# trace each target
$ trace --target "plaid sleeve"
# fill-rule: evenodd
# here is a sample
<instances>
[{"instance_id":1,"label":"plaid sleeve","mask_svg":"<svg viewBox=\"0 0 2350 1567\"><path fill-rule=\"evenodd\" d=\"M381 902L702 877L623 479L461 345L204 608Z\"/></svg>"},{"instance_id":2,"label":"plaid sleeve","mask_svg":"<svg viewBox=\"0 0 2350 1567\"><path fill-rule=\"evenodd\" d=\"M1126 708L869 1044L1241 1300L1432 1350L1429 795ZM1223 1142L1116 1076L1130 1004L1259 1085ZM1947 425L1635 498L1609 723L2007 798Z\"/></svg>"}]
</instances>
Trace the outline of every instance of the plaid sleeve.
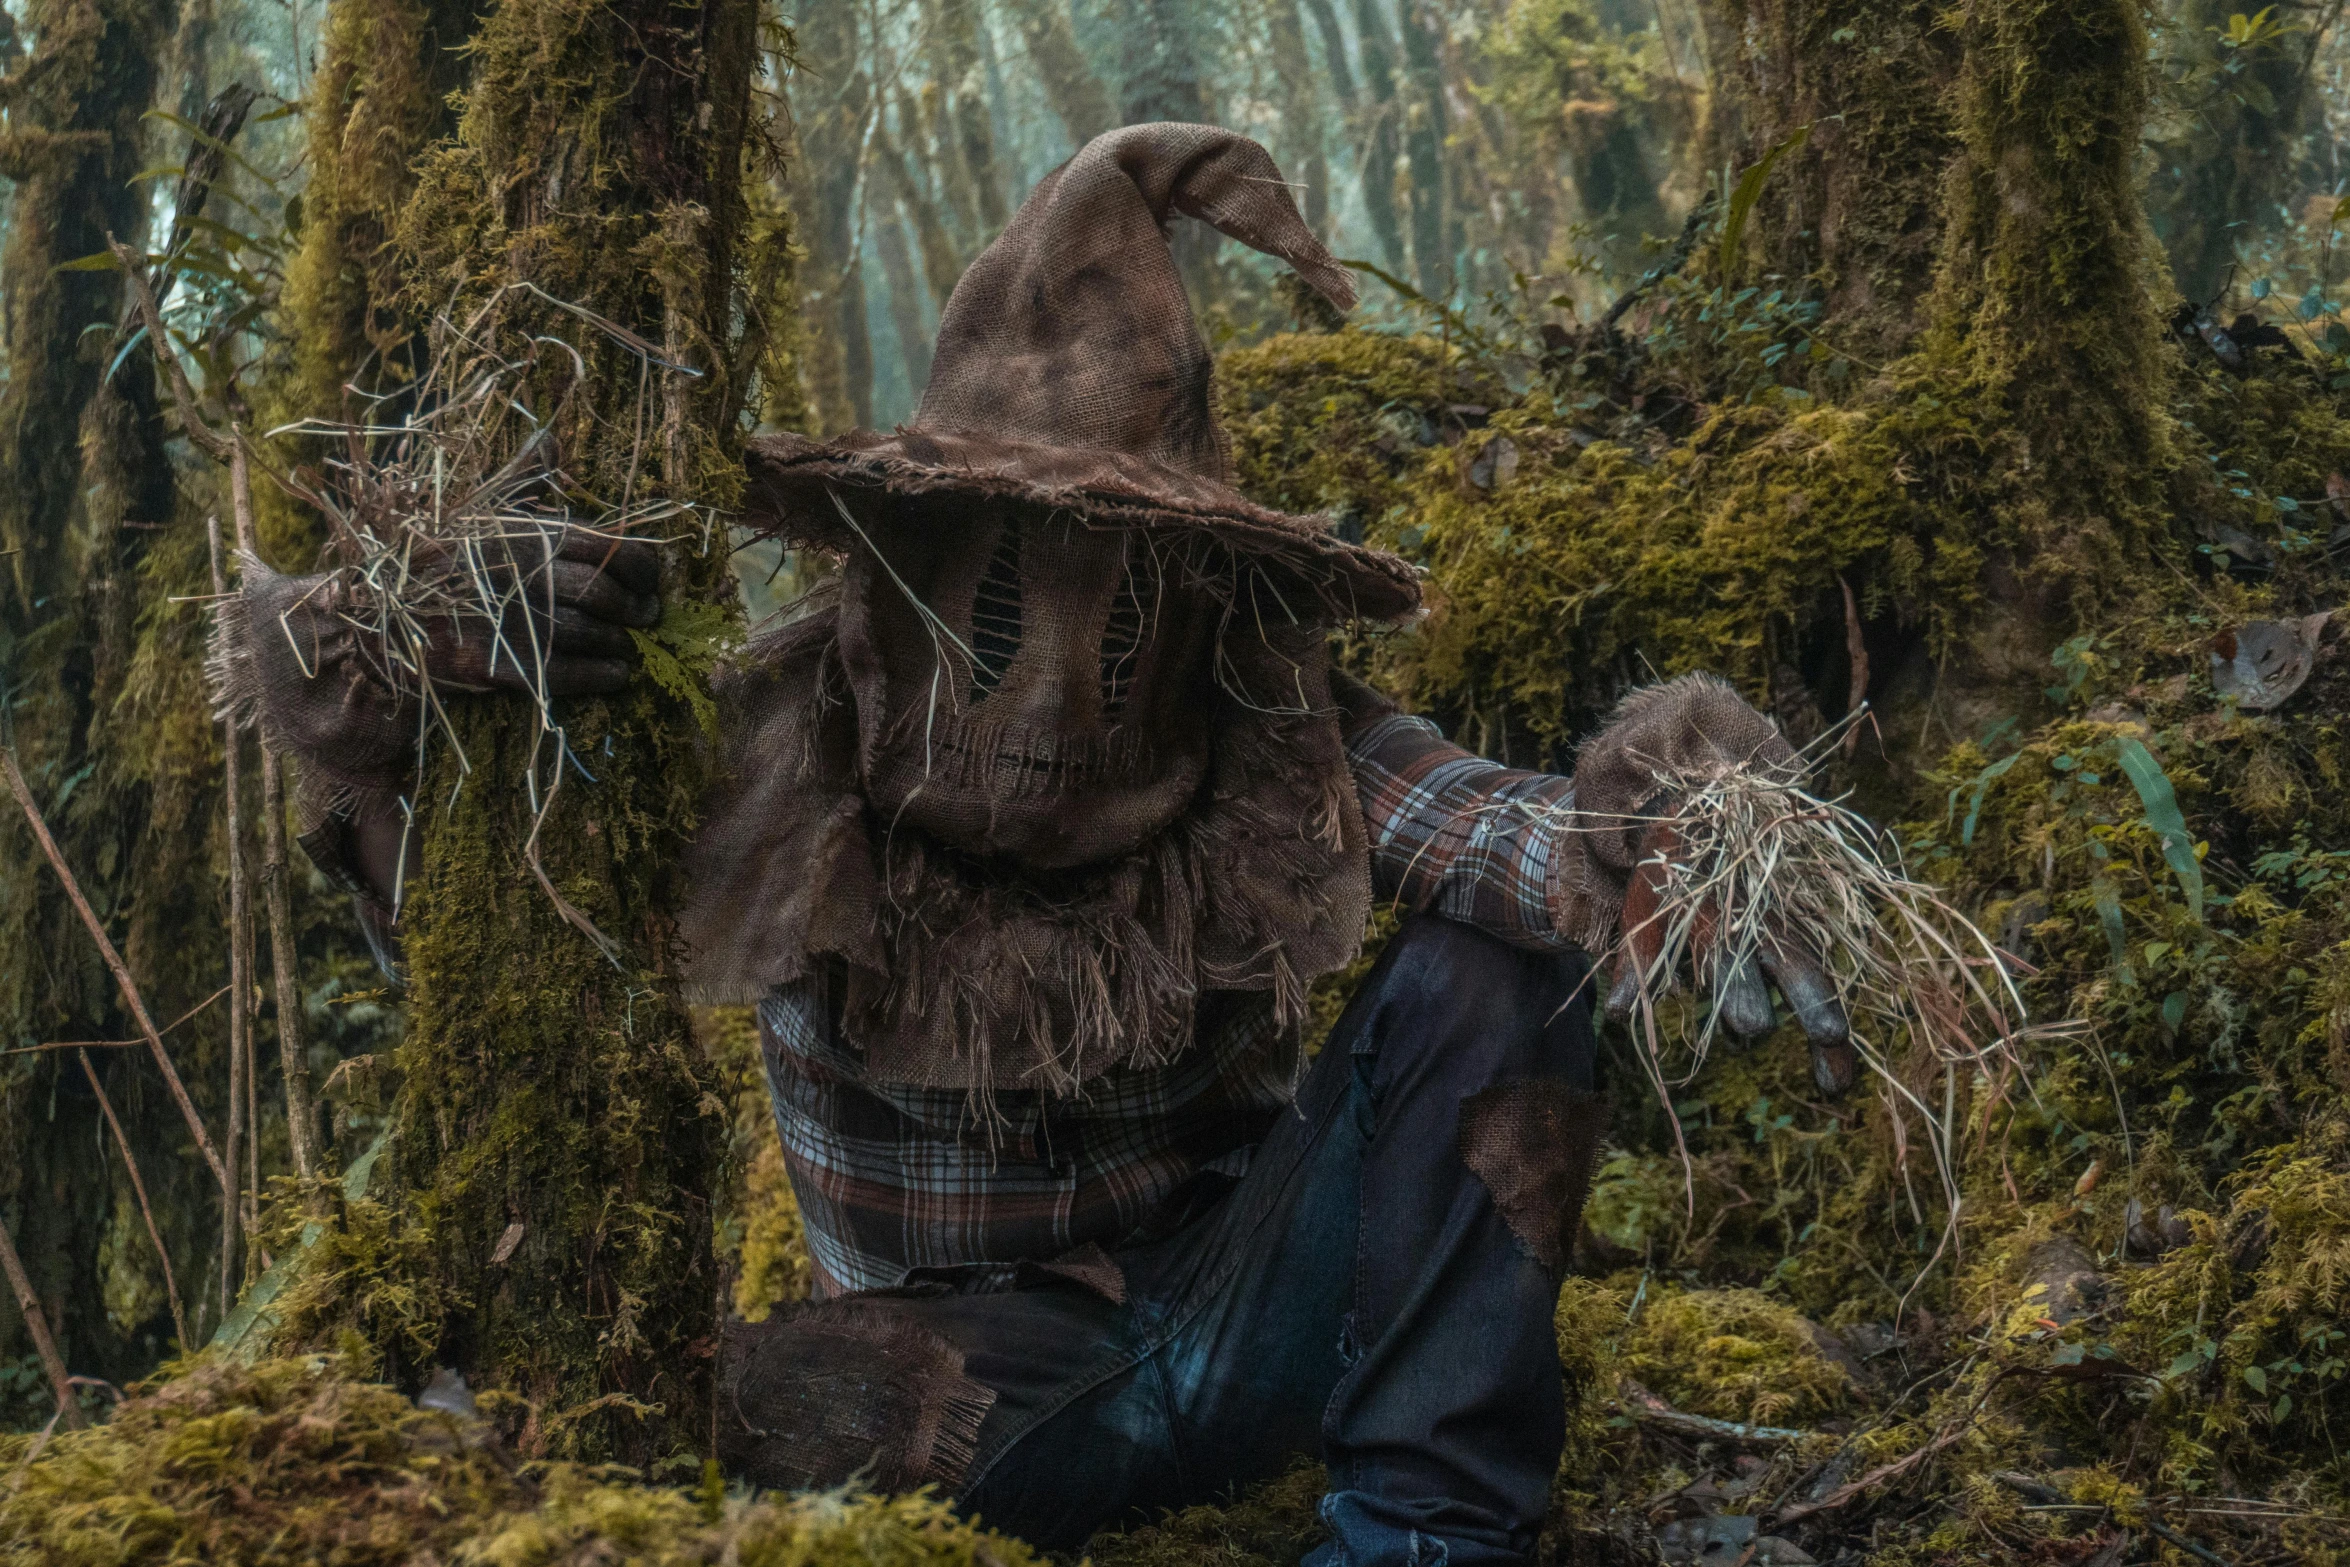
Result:
<instances>
[{"instance_id":1,"label":"plaid sleeve","mask_svg":"<svg viewBox=\"0 0 2350 1567\"><path fill-rule=\"evenodd\" d=\"M1352 729L1345 740L1371 842L1374 889L1380 897L1476 926L1516 946L1549 951L1577 946L1562 928L1571 926L1563 817L1573 809L1573 784L1565 777L1513 770L1463 751L1425 719L1392 712Z\"/></svg>"}]
</instances>

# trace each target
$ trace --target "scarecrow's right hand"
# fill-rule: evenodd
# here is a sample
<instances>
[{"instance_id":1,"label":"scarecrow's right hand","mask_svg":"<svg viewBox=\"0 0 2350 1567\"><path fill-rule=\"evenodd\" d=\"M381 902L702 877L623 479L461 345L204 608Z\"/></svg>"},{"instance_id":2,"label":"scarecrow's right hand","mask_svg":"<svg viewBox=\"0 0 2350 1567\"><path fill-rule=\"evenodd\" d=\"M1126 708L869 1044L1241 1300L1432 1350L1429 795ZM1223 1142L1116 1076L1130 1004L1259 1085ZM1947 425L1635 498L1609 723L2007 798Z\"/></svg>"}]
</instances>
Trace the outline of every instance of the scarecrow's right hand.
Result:
<instances>
[{"instance_id":1,"label":"scarecrow's right hand","mask_svg":"<svg viewBox=\"0 0 2350 1567\"><path fill-rule=\"evenodd\" d=\"M1769 989L1774 985L1804 1030L1810 1049L1814 1082L1825 1095L1842 1095L1857 1077L1858 1059L1850 1037L1849 1020L1830 976L1800 942L1775 934L1719 977L1714 1000L1720 1022L1738 1039L1752 1041L1769 1034L1778 1024ZM1620 1023L1629 1022L1645 994L1672 987L1679 976L1658 974L1668 933L1662 910L1669 861L1680 850L1678 836L1670 820L1657 820L1645 828L1622 908L1616 971L1607 1002L1608 1016ZM1690 935L1691 957L1701 963L1718 935L1701 912Z\"/></svg>"},{"instance_id":2,"label":"scarecrow's right hand","mask_svg":"<svg viewBox=\"0 0 2350 1567\"><path fill-rule=\"evenodd\" d=\"M1632 694L1609 726L1584 746L1575 766L1576 810L1589 825L1577 838L1595 873L1622 889L1616 972L1608 1000L1608 1014L1622 1022L1647 994L1669 988L1680 976L1658 973L1668 933L1662 910L1668 865L1680 846L1673 825L1673 781L1750 766L1795 776L1801 762L1774 726L1724 682L1709 676L1686 676ZM1714 999L1722 1023L1740 1038L1758 1038L1776 1025L1768 987L1774 984L1802 1025L1811 1047L1814 1080L1824 1093L1839 1094L1855 1079L1858 1063L1837 991L1800 931L1768 937L1757 951L1722 975ZM1700 962L1716 936L1701 916L1689 936Z\"/></svg>"}]
</instances>

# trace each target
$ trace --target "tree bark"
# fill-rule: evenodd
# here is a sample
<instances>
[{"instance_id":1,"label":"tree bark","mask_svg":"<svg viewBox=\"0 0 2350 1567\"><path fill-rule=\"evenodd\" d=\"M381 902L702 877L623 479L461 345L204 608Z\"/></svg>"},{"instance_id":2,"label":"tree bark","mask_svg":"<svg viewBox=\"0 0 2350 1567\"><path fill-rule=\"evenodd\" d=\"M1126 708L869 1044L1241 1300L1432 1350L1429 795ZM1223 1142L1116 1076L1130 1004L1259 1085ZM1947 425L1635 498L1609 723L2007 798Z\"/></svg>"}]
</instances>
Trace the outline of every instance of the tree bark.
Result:
<instances>
[{"instance_id":1,"label":"tree bark","mask_svg":"<svg viewBox=\"0 0 2350 1567\"><path fill-rule=\"evenodd\" d=\"M1771 199L1757 205L1750 228L1760 271L1788 281L1816 277L1825 290L1825 305L1850 351L1878 363L1911 347L1922 329L1943 238L1944 183L1960 142L1947 102L1959 65L1959 39L1941 23L1943 8L1923 0L1840 0L1823 7L1772 0L1726 0L1712 50L1717 64L1717 161L1733 169L1750 166L1799 131L1808 130L1806 142L1774 173Z\"/></svg>"},{"instance_id":2,"label":"tree bark","mask_svg":"<svg viewBox=\"0 0 2350 1567\"><path fill-rule=\"evenodd\" d=\"M874 110L855 8L844 0L819 0L803 15L797 37L804 69L795 77L793 104L798 141L792 204L801 221L800 237L809 254L801 273L807 359L806 378L820 434L871 426L872 357L859 249L858 204L865 177L867 118Z\"/></svg>"},{"instance_id":3,"label":"tree bark","mask_svg":"<svg viewBox=\"0 0 2350 1567\"><path fill-rule=\"evenodd\" d=\"M472 772L461 778L453 746L437 746L417 804L424 860L401 915L410 1001L386 1143L369 1193L322 1242L279 1332L316 1342L354 1326L376 1346L390 1374L417 1385L439 1364L527 1401L515 1438L527 1452L645 1462L707 1439L716 1292L709 1213L723 1118L675 986L668 879L700 794L700 730L686 705L642 677L616 699L561 703L553 740L527 704L491 697L451 698L450 714ZM587 361L555 429L567 474L591 495L664 495L724 507L737 491L742 321L735 269L748 212L742 182L757 43L753 0L627 0L586 10L560 0L507 0L482 23L456 137L428 151L394 234L407 298L463 278L461 308L512 282L588 307L701 375L666 374L564 311L503 297L513 328L562 335ZM665 554L663 596L678 606L730 602L725 554L690 531ZM613 960L584 938L524 862L536 812L523 778L534 762L546 820L536 839L550 885L620 946ZM549 409L574 379L563 357L534 395Z\"/></svg>"},{"instance_id":4,"label":"tree bark","mask_svg":"<svg viewBox=\"0 0 2350 1567\"><path fill-rule=\"evenodd\" d=\"M1077 42L1066 0L1008 0L1009 8L1035 70L1074 149L1113 127L1115 122L1109 96Z\"/></svg>"},{"instance_id":5,"label":"tree bark","mask_svg":"<svg viewBox=\"0 0 2350 1567\"><path fill-rule=\"evenodd\" d=\"M107 382L108 336L85 328L121 319L120 278L59 267L106 250L107 232L144 240L148 187L131 183L146 161L144 112L155 102L174 13L162 0L38 0L18 13L33 50L1 85L0 176L14 183L0 285L7 364L0 408L0 676L8 694L8 742L96 909L162 1006L185 1005L179 980L210 956L200 922L177 924L188 908L176 891L132 897L158 848L182 861L199 853L203 834L155 817L156 769L182 765L202 776L210 762L144 734L145 750L127 754L106 743L109 732L139 725L137 681L170 687L176 646L152 618L168 593L202 591L177 554L149 563L176 499L146 369L127 363ZM169 1331L165 1296L138 1213L117 1193L95 1100L65 1051L0 1059L0 1207L13 1213L28 1285L47 1307L64 1358L92 1373L118 1378L144 1371ZM0 826L0 949L0 1042L130 1037L132 1020L21 820ZM162 1182L168 1241L199 1270L214 1247L208 1187L199 1165ZM128 1110L132 1135L181 1148L180 1111L158 1092ZM0 1317L0 1360L22 1355L28 1331L12 1309ZM126 1265L108 1276L98 1258L113 1243ZM170 967L160 986L147 961L160 953Z\"/></svg>"}]
</instances>

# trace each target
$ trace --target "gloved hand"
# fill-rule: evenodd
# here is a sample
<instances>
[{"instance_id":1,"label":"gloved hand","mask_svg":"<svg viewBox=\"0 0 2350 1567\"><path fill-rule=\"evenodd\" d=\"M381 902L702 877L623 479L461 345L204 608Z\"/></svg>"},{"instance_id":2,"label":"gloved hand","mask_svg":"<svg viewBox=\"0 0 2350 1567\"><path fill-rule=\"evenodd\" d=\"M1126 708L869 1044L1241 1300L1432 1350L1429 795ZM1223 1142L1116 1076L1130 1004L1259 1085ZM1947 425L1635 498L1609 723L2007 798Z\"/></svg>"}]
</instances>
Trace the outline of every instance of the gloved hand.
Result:
<instances>
[{"instance_id":1,"label":"gloved hand","mask_svg":"<svg viewBox=\"0 0 2350 1567\"><path fill-rule=\"evenodd\" d=\"M240 596L218 623L212 666L216 703L236 716L257 713L271 743L300 760L299 829L316 859L387 903L396 863L384 861L385 819L396 814L395 798L413 770L419 730L414 673L396 679L377 633L373 589L350 568L293 577L279 575L248 556ZM426 616L423 647L406 653L438 691L531 690L533 666L542 668L546 694L557 697L609 694L624 686L635 661L628 627L650 627L660 619L658 553L646 540L616 540L582 528L552 525L542 531L493 541L484 574L508 591L498 625L481 613L454 610ZM409 572L419 582L412 603L466 604L475 595L452 551L420 551Z\"/></svg>"},{"instance_id":2,"label":"gloved hand","mask_svg":"<svg viewBox=\"0 0 2350 1567\"><path fill-rule=\"evenodd\" d=\"M1656 916L1664 883L1663 863L1679 846L1669 818L1674 801L1660 777L1687 776L1752 763L1793 778L1801 771L1793 749L1767 720L1718 677L1692 674L1630 696L1608 727L1584 746L1574 772L1576 810L1597 819L1582 844L1595 871L1614 880L1624 896L1618 925L1624 946L1607 1004L1610 1015L1622 1022L1639 998L1641 974L1654 966L1666 936ZM1767 981L1777 987L1803 1027L1811 1047L1814 1081L1825 1094L1839 1094L1849 1087L1859 1067L1845 1011L1828 976L1797 940L1766 938L1757 957L1726 976L1715 999L1723 1023L1739 1038L1758 1038L1776 1024ZM1710 939L1701 922L1695 940Z\"/></svg>"}]
</instances>

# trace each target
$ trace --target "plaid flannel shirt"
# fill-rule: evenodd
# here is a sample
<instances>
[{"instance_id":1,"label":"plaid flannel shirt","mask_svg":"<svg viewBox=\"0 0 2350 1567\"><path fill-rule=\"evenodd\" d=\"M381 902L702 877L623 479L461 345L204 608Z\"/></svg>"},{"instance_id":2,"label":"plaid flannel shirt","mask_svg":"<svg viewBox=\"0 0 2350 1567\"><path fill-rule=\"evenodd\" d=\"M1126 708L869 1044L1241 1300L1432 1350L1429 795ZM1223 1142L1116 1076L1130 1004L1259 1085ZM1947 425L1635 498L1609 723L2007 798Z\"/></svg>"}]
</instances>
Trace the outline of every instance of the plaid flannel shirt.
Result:
<instances>
[{"instance_id":1,"label":"plaid flannel shirt","mask_svg":"<svg viewBox=\"0 0 2350 1567\"><path fill-rule=\"evenodd\" d=\"M1231 991L1203 997L1195 1047L1166 1066L1110 1072L1078 1100L1015 1091L997 1095L998 1124L975 1125L964 1093L867 1082L860 1053L842 1037L826 980L815 977L773 990L758 1010L764 1060L785 1156L823 1296L895 1285L913 1268L1048 1261L1088 1245L1111 1247L1132 1236L1163 1200L1200 1171L1242 1174L1249 1153L1293 1096L1304 1058L1296 1032L1274 1026L1269 995ZM1520 946L1553 949L1572 945L1558 930L1559 812L1573 806L1568 779L1507 769L1453 747L1428 721L1387 711L1354 725L1345 737L1369 833L1376 895L1474 925Z\"/></svg>"}]
</instances>

